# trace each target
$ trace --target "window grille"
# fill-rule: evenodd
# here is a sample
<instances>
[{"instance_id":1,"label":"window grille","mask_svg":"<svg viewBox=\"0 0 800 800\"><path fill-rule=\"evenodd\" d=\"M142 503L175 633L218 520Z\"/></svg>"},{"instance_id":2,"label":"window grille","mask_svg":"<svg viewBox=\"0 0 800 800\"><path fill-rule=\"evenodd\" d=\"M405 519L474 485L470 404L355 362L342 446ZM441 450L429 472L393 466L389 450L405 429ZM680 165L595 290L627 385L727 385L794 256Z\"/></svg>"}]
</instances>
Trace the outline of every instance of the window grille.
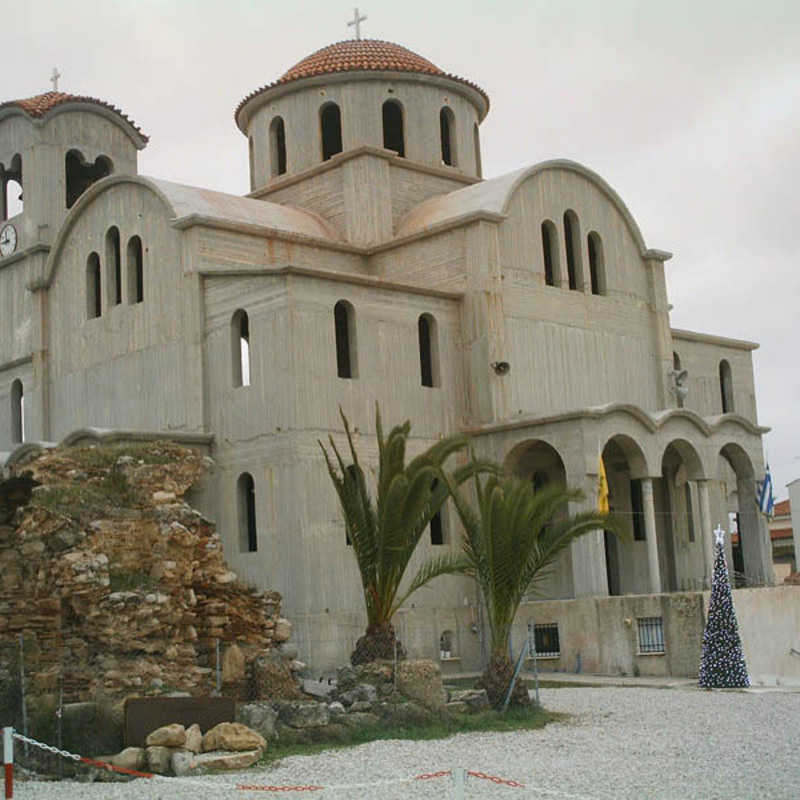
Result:
<instances>
[{"instance_id":1,"label":"window grille","mask_svg":"<svg viewBox=\"0 0 800 800\"><path fill-rule=\"evenodd\" d=\"M639 654L646 654L665 653L665 647L663 625L663 617L647 617L637 619L638 627L638 636Z\"/></svg>"},{"instance_id":2,"label":"window grille","mask_svg":"<svg viewBox=\"0 0 800 800\"><path fill-rule=\"evenodd\" d=\"M547 623L533 625L534 642L537 657L542 658L556 658L560 657L560 647L558 623Z\"/></svg>"}]
</instances>

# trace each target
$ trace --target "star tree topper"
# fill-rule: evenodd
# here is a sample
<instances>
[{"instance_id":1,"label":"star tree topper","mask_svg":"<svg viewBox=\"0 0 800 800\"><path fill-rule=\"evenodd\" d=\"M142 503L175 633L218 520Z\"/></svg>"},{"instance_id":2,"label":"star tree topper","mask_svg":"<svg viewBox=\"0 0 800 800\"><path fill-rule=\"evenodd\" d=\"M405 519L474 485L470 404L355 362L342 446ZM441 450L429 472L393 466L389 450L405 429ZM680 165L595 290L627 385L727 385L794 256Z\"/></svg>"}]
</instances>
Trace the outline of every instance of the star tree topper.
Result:
<instances>
[{"instance_id":1,"label":"star tree topper","mask_svg":"<svg viewBox=\"0 0 800 800\"><path fill-rule=\"evenodd\" d=\"M715 537L716 541L716 544L724 544L725 531L718 525L714 532Z\"/></svg>"}]
</instances>

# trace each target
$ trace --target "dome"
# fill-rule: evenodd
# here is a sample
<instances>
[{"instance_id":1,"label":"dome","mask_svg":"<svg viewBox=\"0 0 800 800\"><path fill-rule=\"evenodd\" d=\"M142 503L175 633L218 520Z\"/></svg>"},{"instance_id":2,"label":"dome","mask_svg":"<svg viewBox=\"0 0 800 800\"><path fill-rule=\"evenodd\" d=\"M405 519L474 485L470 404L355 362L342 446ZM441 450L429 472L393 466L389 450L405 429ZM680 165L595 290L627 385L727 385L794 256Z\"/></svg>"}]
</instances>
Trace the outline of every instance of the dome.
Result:
<instances>
[{"instance_id":1,"label":"dome","mask_svg":"<svg viewBox=\"0 0 800 800\"><path fill-rule=\"evenodd\" d=\"M111 112L121 119L124 123L135 131L144 143L148 142L148 137L144 135L140 128L119 109L111 104L89 96L80 96L58 91L50 91L28 98L7 101L0 104L0 114L4 111L13 113L17 109L33 119L40 119L46 117L50 112L59 107L68 104L86 104L95 105Z\"/></svg>"},{"instance_id":2,"label":"dome","mask_svg":"<svg viewBox=\"0 0 800 800\"><path fill-rule=\"evenodd\" d=\"M236 124L244 132L244 124L240 113L249 102L266 91L291 82L318 76L349 72L401 72L437 76L463 84L479 94L486 106L481 116L485 116L489 106L489 99L485 92L473 83L462 78L445 72L425 58L402 46L391 42L369 39L352 39L334 43L307 56L288 70L277 80L251 93L241 101L235 112Z\"/></svg>"}]
</instances>

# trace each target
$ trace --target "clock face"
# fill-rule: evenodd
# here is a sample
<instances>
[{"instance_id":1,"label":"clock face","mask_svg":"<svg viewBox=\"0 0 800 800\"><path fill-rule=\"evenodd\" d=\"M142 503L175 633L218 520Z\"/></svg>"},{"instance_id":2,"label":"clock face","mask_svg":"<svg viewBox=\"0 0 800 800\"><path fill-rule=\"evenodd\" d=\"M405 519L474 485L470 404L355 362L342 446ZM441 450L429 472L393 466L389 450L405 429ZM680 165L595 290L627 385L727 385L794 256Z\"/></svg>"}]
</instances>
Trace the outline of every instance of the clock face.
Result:
<instances>
[{"instance_id":1,"label":"clock face","mask_svg":"<svg viewBox=\"0 0 800 800\"><path fill-rule=\"evenodd\" d=\"M17 233L15 227L11 224L7 224L0 231L0 256L6 257L15 251L17 246Z\"/></svg>"}]
</instances>

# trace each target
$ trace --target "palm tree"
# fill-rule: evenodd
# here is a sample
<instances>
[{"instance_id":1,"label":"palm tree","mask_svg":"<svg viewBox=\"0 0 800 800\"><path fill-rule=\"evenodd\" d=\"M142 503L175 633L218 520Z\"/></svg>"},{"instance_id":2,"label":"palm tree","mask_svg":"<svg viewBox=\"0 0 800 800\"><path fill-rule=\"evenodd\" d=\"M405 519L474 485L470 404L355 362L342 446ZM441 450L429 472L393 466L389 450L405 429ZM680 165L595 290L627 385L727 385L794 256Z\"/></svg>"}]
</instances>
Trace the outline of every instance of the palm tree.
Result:
<instances>
[{"instance_id":1,"label":"palm tree","mask_svg":"<svg viewBox=\"0 0 800 800\"><path fill-rule=\"evenodd\" d=\"M339 496L347 534L360 571L367 616L367 631L358 641L351 658L353 665L381 658L393 658L397 641L391 621L396 611L411 594L435 576L454 571L452 558L447 555L428 561L402 593L400 586L412 555L427 527L449 495L451 487L458 486L481 469L481 464L472 462L447 475L442 467L447 458L465 448L468 439L459 435L443 438L405 465L405 451L411 426L409 422L394 427L384 439L379 408L376 403L376 427L379 451L379 468L376 503L370 498L363 470L358 460L347 418L340 409L353 463L347 465L330 436L330 445L336 464L320 441L330 475ZM404 656L401 644L397 642L398 657Z\"/></svg>"},{"instance_id":2,"label":"palm tree","mask_svg":"<svg viewBox=\"0 0 800 800\"><path fill-rule=\"evenodd\" d=\"M475 480L477 508L471 507L454 485L450 487L454 503L464 528L463 553L460 564L450 563L448 571L461 571L476 578L486 608L490 638L490 661L478 684L486 688L491 703L495 708L503 702L513 676L509 647L512 625L522 600L554 565L559 555L577 538L593 530L605 529L620 533L626 529L618 520L604 513L593 511L570 515L564 513L568 502L584 499L583 493L556 485L535 489L531 483L516 477L492 475L483 486L477 474ZM526 705L530 701L523 684L517 683L511 699L513 704Z\"/></svg>"}]
</instances>

